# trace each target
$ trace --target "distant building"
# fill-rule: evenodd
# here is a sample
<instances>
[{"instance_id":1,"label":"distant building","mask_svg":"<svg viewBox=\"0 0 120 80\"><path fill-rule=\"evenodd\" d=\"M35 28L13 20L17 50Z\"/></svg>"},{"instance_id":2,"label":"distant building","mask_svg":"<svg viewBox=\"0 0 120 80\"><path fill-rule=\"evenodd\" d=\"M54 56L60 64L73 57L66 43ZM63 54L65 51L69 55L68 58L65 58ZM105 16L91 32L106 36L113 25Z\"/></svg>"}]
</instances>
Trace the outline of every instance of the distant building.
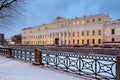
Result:
<instances>
[{"instance_id":1,"label":"distant building","mask_svg":"<svg viewBox=\"0 0 120 80\"><path fill-rule=\"evenodd\" d=\"M14 44L21 44L21 40L22 42L21 38L22 40L21 35L13 35L15 36L11 37L11 43Z\"/></svg>"},{"instance_id":2,"label":"distant building","mask_svg":"<svg viewBox=\"0 0 120 80\"><path fill-rule=\"evenodd\" d=\"M94 45L103 45L104 33L104 27L105 22L111 21L111 20L107 15L101 14L99 15L84 16L83 18L79 18L71 19L71 20L60 17L58 17L50 23L35 27L32 28L32 27L24 29L23 28L22 35L22 44L35 45L52 45L56 44L61 45L84 45L88 44L93 46Z\"/></svg>"},{"instance_id":3,"label":"distant building","mask_svg":"<svg viewBox=\"0 0 120 80\"><path fill-rule=\"evenodd\" d=\"M5 41L4 38L4 34L0 34L0 45L3 45Z\"/></svg>"},{"instance_id":4,"label":"distant building","mask_svg":"<svg viewBox=\"0 0 120 80\"><path fill-rule=\"evenodd\" d=\"M108 45L119 46L120 44L120 20L115 21L107 22L105 25L104 38L104 44Z\"/></svg>"}]
</instances>

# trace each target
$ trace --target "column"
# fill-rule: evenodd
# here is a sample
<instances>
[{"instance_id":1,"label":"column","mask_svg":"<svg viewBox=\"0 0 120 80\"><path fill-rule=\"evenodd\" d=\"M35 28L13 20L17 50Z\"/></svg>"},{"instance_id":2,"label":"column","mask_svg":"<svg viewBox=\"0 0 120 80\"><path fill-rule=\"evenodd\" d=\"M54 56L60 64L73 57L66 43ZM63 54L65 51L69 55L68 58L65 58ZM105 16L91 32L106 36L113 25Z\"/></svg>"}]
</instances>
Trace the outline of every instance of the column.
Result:
<instances>
[{"instance_id":1,"label":"column","mask_svg":"<svg viewBox=\"0 0 120 80\"><path fill-rule=\"evenodd\" d=\"M59 32L59 45L61 45L61 32Z\"/></svg>"},{"instance_id":2,"label":"column","mask_svg":"<svg viewBox=\"0 0 120 80\"><path fill-rule=\"evenodd\" d=\"M54 35L53 42L54 40L53 44L55 44L56 33L54 33Z\"/></svg>"},{"instance_id":3,"label":"column","mask_svg":"<svg viewBox=\"0 0 120 80\"><path fill-rule=\"evenodd\" d=\"M52 38L51 39L52 43L51 43L53 46L54 42L54 33L52 33Z\"/></svg>"},{"instance_id":4,"label":"column","mask_svg":"<svg viewBox=\"0 0 120 80\"><path fill-rule=\"evenodd\" d=\"M51 35L50 37L51 34L49 32L48 37L48 42L49 46L51 42Z\"/></svg>"},{"instance_id":5,"label":"column","mask_svg":"<svg viewBox=\"0 0 120 80\"><path fill-rule=\"evenodd\" d=\"M69 32L67 30L66 37L66 45L70 44L69 43Z\"/></svg>"},{"instance_id":6,"label":"column","mask_svg":"<svg viewBox=\"0 0 120 80\"><path fill-rule=\"evenodd\" d=\"M65 42L65 35L63 31L63 39L62 37L63 43L61 44L65 44L64 40Z\"/></svg>"}]
</instances>

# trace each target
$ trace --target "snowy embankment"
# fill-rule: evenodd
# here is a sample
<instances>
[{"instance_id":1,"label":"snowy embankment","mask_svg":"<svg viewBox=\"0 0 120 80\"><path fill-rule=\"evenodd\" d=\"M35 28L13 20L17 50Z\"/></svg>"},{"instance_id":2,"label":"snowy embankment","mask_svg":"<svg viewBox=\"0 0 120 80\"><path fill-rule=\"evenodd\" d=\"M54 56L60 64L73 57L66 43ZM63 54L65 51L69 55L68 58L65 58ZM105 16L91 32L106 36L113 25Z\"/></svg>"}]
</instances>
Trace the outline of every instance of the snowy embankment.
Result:
<instances>
[{"instance_id":1,"label":"snowy embankment","mask_svg":"<svg viewBox=\"0 0 120 80\"><path fill-rule=\"evenodd\" d=\"M64 72L56 71L57 70L52 71L52 69L50 70L49 68L38 66L39 67L35 66L34 66L30 63L28 63L16 60L10 59L8 59L2 56L0 56L0 80L91 80L93 79L89 79L82 77L78 76L80 77L77 76L77 77L73 75L69 74L65 74Z\"/></svg>"}]
</instances>

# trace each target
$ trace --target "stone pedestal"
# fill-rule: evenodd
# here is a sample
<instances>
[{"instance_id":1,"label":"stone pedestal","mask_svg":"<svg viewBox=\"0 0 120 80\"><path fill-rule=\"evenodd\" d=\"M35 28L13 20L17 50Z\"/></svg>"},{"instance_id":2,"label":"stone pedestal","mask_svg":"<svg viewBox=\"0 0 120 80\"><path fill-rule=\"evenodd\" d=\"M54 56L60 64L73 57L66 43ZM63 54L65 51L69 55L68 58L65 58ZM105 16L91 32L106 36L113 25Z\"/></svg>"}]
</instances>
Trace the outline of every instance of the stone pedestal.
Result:
<instances>
[{"instance_id":1,"label":"stone pedestal","mask_svg":"<svg viewBox=\"0 0 120 80\"><path fill-rule=\"evenodd\" d=\"M12 56L12 49L11 48L7 48L7 51L6 58L11 58Z\"/></svg>"},{"instance_id":2,"label":"stone pedestal","mask_svg":"<svg viewBox=\"0 0 120 80\"><path fill-rule=\"evenodd\" d=\"M120 54L118 57L117 55L116 64L116 80L120 80Z\"/></svg>"},{"instance_id":3,"label":"stone pedestal","mask_svg":"<svg viewBox=\"0 0 120 80\"><path fill-rule=\"evenodd\" d=\"M38 65L42 65L42 51L40 50L35 50L34 53L34 60L33 65L40 66Z\"/></svg>"}]
</instances>

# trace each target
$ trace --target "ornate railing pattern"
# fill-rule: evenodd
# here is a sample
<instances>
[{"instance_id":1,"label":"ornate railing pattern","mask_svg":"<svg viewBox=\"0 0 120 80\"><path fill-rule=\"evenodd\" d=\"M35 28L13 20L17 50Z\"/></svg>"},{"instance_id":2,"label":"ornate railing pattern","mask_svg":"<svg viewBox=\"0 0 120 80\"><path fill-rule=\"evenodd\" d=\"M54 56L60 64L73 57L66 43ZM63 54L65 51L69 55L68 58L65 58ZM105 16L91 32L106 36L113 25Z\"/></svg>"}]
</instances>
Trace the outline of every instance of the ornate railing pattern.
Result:
<instances>
[{"instance_id":1,"label":"ornate railing pattern","mask_svg":"<svg viewBox=\"0 0 120 80\"><path fill-rule=\"evenodd\" d=\"M45 66L51 67L57 69L63 70L69 72L71 72L77 74L86 76L93 77L97 79L104 80L102 79L107 80L115 80L116 78L115 67L116 69L116 57L114 56L101 55L97 55L93 54L85 55L78 53L76 53L76 54L72 52L70 53L66 52L52 51L43 51L42 54L43 52L42 56L43 60L42 58L42 62L44 65Z\"/></svg>"},{"instance_id":2,"label":"ornate railing pattern","mask_svg":"<svg viewBox=\"0 0 120 80\"><path fill-rule=\"evenodd\" d=\"M16 49L12 49L12 58L17 59L24 61L30 62L34 62L34 51L21 50Z\"/></svg>"},{"instance_id":3,"label":"ornate railing pattern","mask_svg":"<svg viewBox=\"0 0 120 80\"><path fill-rule=\"evenodd\" d=\"M0 48L0 55L6 55L7 51L7 49L5 48Z\"/></svg>"},{"instance_id":4,"label":"ornate railing pattern","mask_svg":"<svg viewBox=\"0 0 120 80\"><path fill-rule=\"evenodd\" d=\"M119 51L119 49L116 53L116 50L112 52L112 49L111 52L116 54L111 55L105 55L107 52L107 50L99 50L91 49L93 50L85 49L82 50L82 49L78 51L74 51L74 49L71 51L70 49L65 51L65 49L53 48L52 49L46 48L42 48L42 62L43 66L45 66L68 72L74 73L75 74L82 75L95 78L99 80L116 80L116 64L117 66L116 58ZM33 47L28 49L27 48L17 49L19 48L15 49L16 48L12 49L12 58L14 59L18 59L24 61L30 62L34 62L35 55ZM5 48L0 48L0 54L2 55L6 55L7 51L7 49ZM105 54L103 55L100 55L100 52L103 51L104 51ZM98 54L94 54L96 53L96 50ZM108 50L109 53L111 51L109 50ZM75 50L77 50L76 48Z\"/></svg>"}]
</instances>

